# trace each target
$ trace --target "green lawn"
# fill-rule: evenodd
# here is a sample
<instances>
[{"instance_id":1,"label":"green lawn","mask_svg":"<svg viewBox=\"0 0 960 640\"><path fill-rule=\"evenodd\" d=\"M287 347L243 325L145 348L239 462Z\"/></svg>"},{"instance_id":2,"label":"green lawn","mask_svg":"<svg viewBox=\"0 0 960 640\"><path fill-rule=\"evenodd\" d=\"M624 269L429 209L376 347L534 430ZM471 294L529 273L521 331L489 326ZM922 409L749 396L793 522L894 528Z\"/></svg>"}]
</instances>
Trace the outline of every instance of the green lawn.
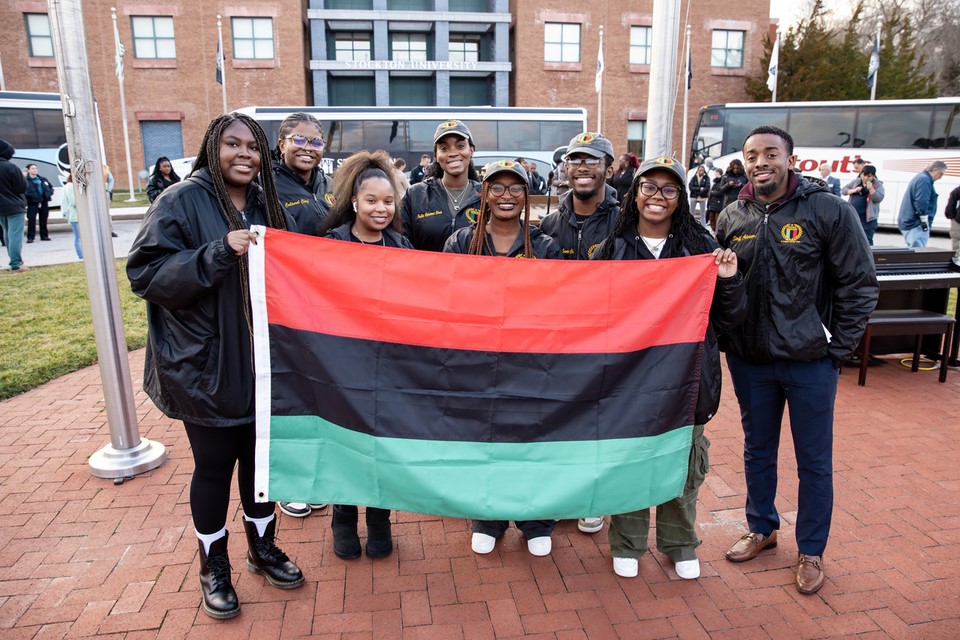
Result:
<instances>
[{"instance_id":1,"label":"green lawn","mask_svg":"<svg viewBox=\"0 0 960 640\"><path fill-rule=\"evenodd\" d=\"M0 400L19 394L50 380L94 363L97 357L86 278L82 262L33 268L23 273L0 272ZM117 260L117 277L128 349L140 348L146 343L145 303L132 294L124 271L125 260Z\"/></svg>"}]
</instances>

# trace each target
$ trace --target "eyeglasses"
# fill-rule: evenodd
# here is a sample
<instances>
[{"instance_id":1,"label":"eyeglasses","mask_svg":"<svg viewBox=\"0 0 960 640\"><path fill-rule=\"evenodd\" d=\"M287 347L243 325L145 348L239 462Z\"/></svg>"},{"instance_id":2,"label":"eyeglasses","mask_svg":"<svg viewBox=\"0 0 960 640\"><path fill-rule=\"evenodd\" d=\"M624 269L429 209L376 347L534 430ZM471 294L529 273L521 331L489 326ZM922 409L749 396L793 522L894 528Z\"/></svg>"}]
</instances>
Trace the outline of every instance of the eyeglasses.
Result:
<instances>
[{"instance_id":1,"label":"eyeglasses","mask_svg":"<svg viewBox=\"0 0 960 640\"><path fill-rule=\"evenodd\" d=\"M284 138L291 141L295 147L305 148L309 145L310 148L314 150L320 150L324 148L325 144L324 140L321 138L310 138L300 135L289 135Z\"/></svg>"},{"instance_id":2,"label":"eyeglasses","mask_svg":"<svg viewBox=\"0 0 960 640\"><path fill-rule=\"evenodd\" d=\"M517 197L524 195L525 191L524 185L520 184L513 184L508 187L499 183L491 183L488 188L491 194L498 197L502 196L507 191L509 191L510 195Z\"/></svg>"},{"instance_id":3,"label":"eyeglasses","mask_svg":"<svg viewBox=\"0 0 960 640\"><path fill-rule=\"evenodd\" d=\"M586 158L569 158L565 159L566 165L570 167L576 167L584 163L588 168L594 168L599 167L603 159L591 157Z\"/></svg>"},{"instance_id":4,"label":"eyeglasses","mask_svg":"<svg viewBox=\"0 0 960 640\"><path fill-rule=\"evenodd\" d=\"M640 193L648 197L654 197L659 191L666 200L673 200L678 198L680 194L680 190L679 187L672 185L659 186L652 182L647 182L641 181L639 184Z\"/></svg>"}]
</instances>

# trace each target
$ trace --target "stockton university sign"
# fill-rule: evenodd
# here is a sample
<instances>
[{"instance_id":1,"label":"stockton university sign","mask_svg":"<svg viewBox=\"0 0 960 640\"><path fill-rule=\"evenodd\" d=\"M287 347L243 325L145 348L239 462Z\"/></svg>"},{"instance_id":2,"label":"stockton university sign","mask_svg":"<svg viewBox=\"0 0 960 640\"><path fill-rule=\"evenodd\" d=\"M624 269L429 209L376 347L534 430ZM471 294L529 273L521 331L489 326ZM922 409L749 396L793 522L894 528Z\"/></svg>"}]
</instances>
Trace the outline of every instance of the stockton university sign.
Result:
<instances>
[{"instance_id":1,"label":"stockton university sign","mask_svg":"<svg viewBox=\"0 0 960 640\"><path fill-rule=\"evenodd\" d=\"M344 61L345 68L353 70L385 70L408 71L478 71L478 63L465 61L413 61L391 60L376 60L374 61Z\"/></svg>"}]
</instances>

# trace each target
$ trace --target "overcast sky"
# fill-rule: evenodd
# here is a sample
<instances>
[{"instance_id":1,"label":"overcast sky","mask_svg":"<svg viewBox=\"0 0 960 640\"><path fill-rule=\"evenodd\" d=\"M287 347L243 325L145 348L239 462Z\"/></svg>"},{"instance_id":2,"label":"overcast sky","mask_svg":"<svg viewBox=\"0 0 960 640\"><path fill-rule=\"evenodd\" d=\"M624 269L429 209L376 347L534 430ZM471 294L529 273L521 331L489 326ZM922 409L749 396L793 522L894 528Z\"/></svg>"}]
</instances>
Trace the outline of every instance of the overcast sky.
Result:
<instances>
[{"instance_id":1,"label":"overcast sky","mask_svg":"<svg viewBox=\"0 0 960 640\"><path fill-rule=\"evenodd\" d=\"M812 7L812 0L802 0L795 2L785 2L781 0L772 0L770 14L772 18L779 18L782 29L797 22L802 18L808 15ZM833 11L835 16L849 16L856 4L855 0L825 0L824 4L828 10Z\"/></svg>"}]
</instances>

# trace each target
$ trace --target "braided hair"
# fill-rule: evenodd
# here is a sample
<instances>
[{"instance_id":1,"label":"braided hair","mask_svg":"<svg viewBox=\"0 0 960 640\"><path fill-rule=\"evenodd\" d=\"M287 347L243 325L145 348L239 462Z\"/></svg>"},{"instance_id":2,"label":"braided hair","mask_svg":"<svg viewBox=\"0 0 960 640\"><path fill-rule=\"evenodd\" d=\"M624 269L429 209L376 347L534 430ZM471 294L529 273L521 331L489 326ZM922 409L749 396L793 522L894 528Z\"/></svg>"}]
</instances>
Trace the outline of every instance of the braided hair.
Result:
<instances>
[{"instance_id":1,"label":"braided hair","mask_svg":"<svg viewBox=\"0 0 960 640\"><path fill-rule=\"evenodd\" d=\"M487 243L486 225L490 218L488 199L490 183L485 180L482 185L479 212L474 229L474 233L467 253L471 255L483 255L484 248ZM525 199L523 225L524 247L524 258L533 258L533 252L530 231L530 212L531 214L528 182L522 181ZM496 254L491 248L490 254Z\"/></svg>"},{"instance_id":2,"label":"braided hair","mask_svg":"<svg viewBox=\"0 0 960 640\"><path fill-rule=\"evenodd\" d=\"M669 232L673 254L676 255L685 250L691 255L710 253L712 249L711 237L708 231L695 219L690 210L688 196L683 184L678 184L679 194L676 208L672 214ZM616 239L625 235L638 233L640 214L636 201L642 175L638 173L634 178L625 196L614 226L596 255L596 259L608 260L613 257Z\"/></svg>"},{"instance_id":3,"label":"braided hair","mask_svg":"<svg viewBox=\"0 0 960 640\"><path fill-rule=\"evenodd\" d=\"M399 207L399 191L389 154L384 151L359 151L346 159L337 170L334 188L334 204L330 212L320 224L319 235L323 236L329 231L345 224L353 224L358 216L352 200L362 188L366 181L373 178L383 178L389 182L395 194L395 212L389 227L400 234L403 230L403 223L397 211Z\"/></svg>"},{"instance_id":4,"label":"braided hair","mask_svg":"<svg viewBox=\"0 0 960 640\"><path fill-rule=\"evenodd\" d=\"M213 184L219 212L228 225L229 232L247 228L231 199L224 180L220 164L220 148L223 132L233 123L239 121L248 127L256 140L261 153L261 165L257 176L262 187L268 227L286 230L286 219L280 207L272 171L264 169L269 144L262 128L254 119L244 114L236 113L219 115L208 125L190 175L205 168L209 171ZM241 290L244 303L244 309L249 325L251 321L250 310L248 253L240 257Z\"/></svg>"},{"instance_id":5,"label":"braided hair","mask_svg":"<svg viewBox=\"0 0 960 640\"><path fill-rule=\"evenodd\" d=\"M280 124L277 143L271 152L271 157L274 162L282 163L283 159L280 147L279 140L284 138L301 123L307 123L313 125L318 129L321 140L324 135L323 126L320 120L311 114L303 112L294 112L287 116Z\"/></svg>"}]
</instances>

